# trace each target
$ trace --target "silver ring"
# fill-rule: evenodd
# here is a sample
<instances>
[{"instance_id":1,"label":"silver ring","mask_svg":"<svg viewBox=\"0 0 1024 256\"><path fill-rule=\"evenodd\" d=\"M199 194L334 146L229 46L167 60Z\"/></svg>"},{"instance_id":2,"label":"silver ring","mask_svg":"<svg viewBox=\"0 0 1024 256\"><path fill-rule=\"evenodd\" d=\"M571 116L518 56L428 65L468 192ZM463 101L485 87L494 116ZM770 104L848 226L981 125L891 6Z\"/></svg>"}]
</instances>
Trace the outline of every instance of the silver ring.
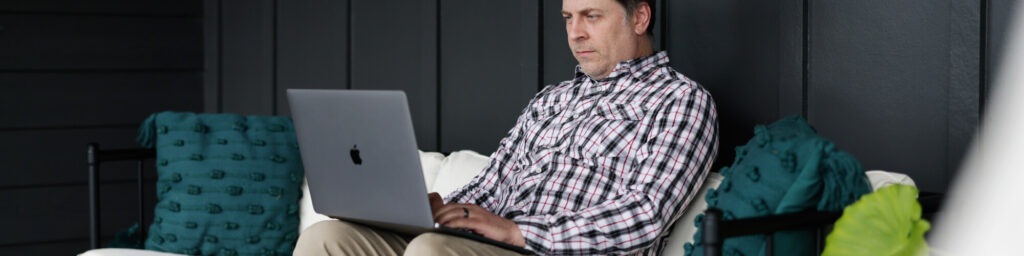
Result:
<instances>
[{"instance_id":1,"label":"silver ring","mask_svg":"<svg viewBox=\"0 0 1024 256\"><path fill-rule=\"evenodd\" d=\"M464 210L464 218L469 218L469 212L467 208L465 207L461 208Z\"/></svg>"}]
</instances>

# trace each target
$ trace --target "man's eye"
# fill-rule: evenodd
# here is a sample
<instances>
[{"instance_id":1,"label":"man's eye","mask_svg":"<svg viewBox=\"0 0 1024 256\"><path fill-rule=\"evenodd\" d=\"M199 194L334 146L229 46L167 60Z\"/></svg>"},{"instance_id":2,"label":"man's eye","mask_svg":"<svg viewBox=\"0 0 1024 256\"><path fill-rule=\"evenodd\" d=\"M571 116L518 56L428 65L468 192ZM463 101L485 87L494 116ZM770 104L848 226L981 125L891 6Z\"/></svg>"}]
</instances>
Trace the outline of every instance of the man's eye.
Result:
<instances>
[{"instance_id":1,"label":"man's eye","mask_svg":"<svg viewBox=\"0 0 1024 256\"><path fill-rule=\"evenodd\" d=\"M598 16L596 15L587 15L587 18L591 20L594 20L598 18Z\"/></svg>"}]
</instances>

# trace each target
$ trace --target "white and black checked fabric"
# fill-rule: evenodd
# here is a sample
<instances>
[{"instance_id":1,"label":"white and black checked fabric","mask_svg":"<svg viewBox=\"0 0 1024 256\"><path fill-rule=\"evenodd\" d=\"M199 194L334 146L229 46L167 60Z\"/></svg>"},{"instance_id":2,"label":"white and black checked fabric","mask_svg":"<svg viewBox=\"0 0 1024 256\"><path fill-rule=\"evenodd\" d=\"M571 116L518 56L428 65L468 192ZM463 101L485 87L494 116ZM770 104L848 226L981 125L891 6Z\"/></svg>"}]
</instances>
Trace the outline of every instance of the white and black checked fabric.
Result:
<instances>
[{"instance_id":1,"label":"white and black checked fabric","mask_svg":"<svg viewBox=\"0 0 1024 256\"><path fill-rule=\"evenodd\" d=\"M669 66L666 51L654 55L619 63L608 77L595 81L577 69L575 79L543 88L531 101L490 159L489 165L468 184L451 193L445 201L479 205L518 224L526 240L526 248L539 254L600 254L655 255L663 249L669 225L680 216L705 178L717 152L717 115L711 95L703 88Z\"/></svg>"}]
</instances>

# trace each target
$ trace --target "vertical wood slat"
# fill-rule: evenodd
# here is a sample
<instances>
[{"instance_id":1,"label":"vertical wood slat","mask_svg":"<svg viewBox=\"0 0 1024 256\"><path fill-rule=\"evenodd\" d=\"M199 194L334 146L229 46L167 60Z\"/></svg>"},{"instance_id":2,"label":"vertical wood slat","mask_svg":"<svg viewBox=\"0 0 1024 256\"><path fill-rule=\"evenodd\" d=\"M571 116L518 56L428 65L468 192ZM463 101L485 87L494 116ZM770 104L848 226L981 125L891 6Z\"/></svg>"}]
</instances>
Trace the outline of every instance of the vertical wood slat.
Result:
<instances>
[{"instance_id":1,"label":"vertical wood slat","mask_svg":"<svg viewBox=\"0 0 1024 256\"><path fill-rule=\"evenodd\" d=\"M804 26L804 4L811 0L779 0L779 43L778 47L779 57L777 69L779 73L778 88L778 113L779 117L803 114L804 88L804 73L803 66L805 57Z\"/></svg>"},{"instance_id":2,"label":"vertical wood slat","mask_svg":"<svg viewBox=\"0 0 1024 256\"><path fill-rule=\"evenodd\" d=\"M552 85L563 81L572 79L577 62L573 56L569 47L565 22L560 12L561 8L561 1L543 1L543 16L542 47L543 57L541 61L543 64L542 76L543 78L541 88L546 85Z\"/></svg>"},{"instance_id":3,"label":"vertical wood slat","mask_svg":"<svg viewBox=\"0 0 1024 256\"><path fill-rule=\"evenodd\" d=\"M950 15L949 82L946 89L947 93L947 135L945 161L946 168L945 173L946 186L953 180L960 166L967 149L976 131L976 127L980 122L982 95L984 84L983 62L985 54L982 50L983 38L984 34L982 28L983 16L983 6L982 1L951 1Z\"/></svg>"},{"instance_id":4,"label":"vertical wood slat","mask_svg":"<svg viewBox=\"0 0 1024 256\"><path fill-rule=\"evenodd\" d=\"M273 30L274 12L273 0L221 0L220 20L221 24L220 48L221 68L220 81L221 93L220 98L223 112L234 113L245 115L273 115L273 71L274 39Z\"/></svg>"},{"instance_id":5,"label":"vertical wood slat","mask_svg":"<svg viewBox=\"0 0 1024 256\"><path fill-rule=\"evenodd\" d=\"M783 39L779 36L793 34L792 30L782 28L781 25L792 25L793 14L782 16L775 1L763 1L747 2L735 0L713 1L682 0L673 2L668 6L672 15L669 21L671 65L678 71L699 83L710 91L716 103L719 123L719 151L714 169L731 164L736 146L743 144L751 137L753 125L769 123L779 118L779 111L791 109L790 105L781 108L780 99L791 100L793 91L780 83L791 82L799 69L795 61L786 58L779 49L794 45L791 39ZM783 92L786 98L779 97Z\"/></svg>"},{"instance_id":6,"label":"vertical wood slat","mask_svg":"<svg viewBox=\"0 0 1024 256\"><path fill-rule=\"evenodd\" d=\"M287 99L287 89L295 88L304 89L346 89L348 80L347 53L350 45L347 36L350 20L348 8L349 1L277 0L276 32L274 36L277 41L276 88L274 92L276 100L275 115L290 116L290 108ZM393 19L395 16L385 16Z\"/></svg>"},{"instance_id":7,"label":"vertical wood slat","mask_svg":"<svg viewBox=\"0 0 1024 256\"><path fill-rule=\"evenodd\" d=\"M436 46L437 40L435 12L423 11L437 9L436 2L419 0L382 2L352 2L352 11L359 14L352 18L351 62L356 64L351 66L351 89L396 90L404 90L407 96L418 146L423 150L438 150L437 143L438 112L437 114L438 94L436 60ZM404 16L407 20L393 18ZM418 24L414 26L408 24L414 21Z\"/></svg>"},{"instance_id":8,"label":"vertical wood slat","mask_svg":"<svg viewBox=\"0 0 1024 256\"><path fill-rule=\"evenodd\" d=\"M203 47L204 51L203 60L203 112L216 113L222 112L221 88L222 44L222 36L221 29L222 25L221 8L223 0L208 0L203 2L203 16L204 20L203 27Z\"/></svg>"},{"instance_id":9,"label":"vertical wood slat","mask_svg":"<svg viewBox=\"0 0 1024 256\"><path fill-rule=\"evenodd\" d=\"M922 191L944 191L948 181L947 161L949 130L948 95L950 59L950 22L951 2L939 2L923 5L909 1L872 1L832 2L814 1L812 8L810 58L812 69L808 86L808 117L821 135L835 142L838 147L853 154L863 165L865 169L882 169L905 173L913 177Z\"/></svg>"},{"instance_id":10,"label":"vertical wood slat","mask_svg":"<svg viewBox=\"0 0 1024 256\"><path fill-rule=\"evenodd\" d=\"M534 30L537 26L537 3L529 1L487 2L468 1L457 4L447 2L441 5L441 90L441 137L440 150L445 151L471 149L486 154L496 149L499 140L506 134L525 105L537 90L537 34Z\"/></svg>"}]
</instances>

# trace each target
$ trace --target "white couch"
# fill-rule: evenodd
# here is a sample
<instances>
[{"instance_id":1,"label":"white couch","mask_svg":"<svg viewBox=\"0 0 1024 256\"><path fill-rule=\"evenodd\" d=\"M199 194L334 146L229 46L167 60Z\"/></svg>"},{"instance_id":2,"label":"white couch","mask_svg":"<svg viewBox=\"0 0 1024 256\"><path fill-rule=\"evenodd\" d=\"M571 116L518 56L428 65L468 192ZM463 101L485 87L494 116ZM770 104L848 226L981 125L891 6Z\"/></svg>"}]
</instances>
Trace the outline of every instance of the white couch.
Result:
<instances>
[{"instance_id":1,"label":"white couch","mask_svg":"<svg viewBox=\"0 0 1024 256\"><path fill-rule=\"evenodd\" d=\"M420 152L426 186L430 192L437 192L444 196L468 182L488 164L488 158L473 151L464 150L451 153L447 157L440 153L432 152ZM711 173L689 207L671 229L671 236L663 255L683 255L683 248L685 243L693 241L693 235L697 232L693 222L697 215L703 212L708 207L704 199L704 194L708 188L717 188L723 177L716 173ZM176 254L144 250L128 249L105 248L90 250L78 255L83 256L113 256L130 255L153 256L180 256ZM868 171L867 175L871 182L874 189L890 184L898 183L914 185L913 181L906 175L881 171ZM315 213L311 201L308 196L304 196L300 202L300 231L305 229L317 222L331 218ZM302 186L304 194L309 194L305 182Z\"/></svg>"}]
</instances>

